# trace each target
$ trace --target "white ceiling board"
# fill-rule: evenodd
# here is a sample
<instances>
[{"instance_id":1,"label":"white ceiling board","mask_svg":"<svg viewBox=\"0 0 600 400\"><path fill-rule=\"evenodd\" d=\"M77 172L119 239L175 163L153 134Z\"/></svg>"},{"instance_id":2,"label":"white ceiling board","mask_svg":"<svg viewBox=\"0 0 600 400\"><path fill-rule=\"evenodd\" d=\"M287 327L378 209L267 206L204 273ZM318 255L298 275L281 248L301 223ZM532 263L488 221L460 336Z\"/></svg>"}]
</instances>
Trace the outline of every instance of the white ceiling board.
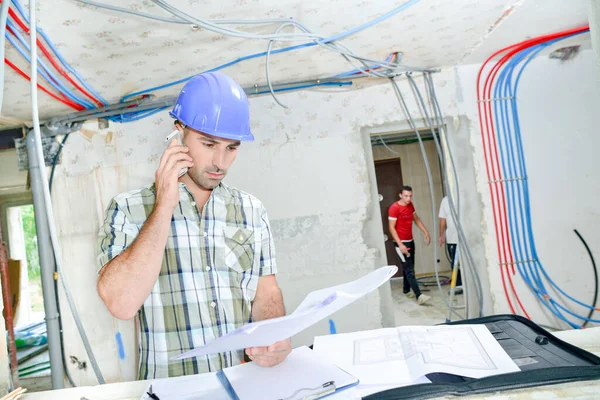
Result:
<instances>
[{"instance_id":1,"label":"white ceiling board","mask_svg":"<svg viewBox=\"0 0 600 400\"><path fill-rule=\"evenodd\" d=\"M497 50L521 41L534 37L583 26L588 24L588 0L557 1L553 0L530 0L526 1L520 1L513 11L486 36L484 44L473 49L460 60L460 64L473 64L482 62ZM586 48L590 46L589 35L578 37L575 42L585 43Z\"/></svg>"},{"instance_id":2,"label":"white ceiling board","mask_svg":"<svg viewBox=\"0 0 600 400\"><path fill-rule=\"evenodd\" d=\"M171 24L83 5L73 0L39 0L37 13L40 27L44 29L63 55L88 83L110 103L115 103L124 95L192 75L249 54L267 50L268 41L233 38L202 30L194 30L191 26ZM515 4L515 0L488 0L482 3L471 0L421 0L413 6L382 22L341 41L345 45L357 53L374 59L384 59L390 52L399 51L404 53L403 61L410 66L435 67L457 64L480 40L507 9ZM193 15L207 19L246 19L294 18L315 32L325 36L334 35L365 23L403 4L407 0L333 0L322 2L315 0L203 0L170 0L171 4ZM555 0L521 0L510 16L490 36L500 41L548 32L578 23L585 17L585 0L567 2ZM272 56L271 64L272 82L282 82L330 76L353 68L340 56L317 47L313 47ZM29 83L7 68L3 115L30 120ZM265 84L265 57L242 62L223 71L245 86ZM162 16L170 15L150 1L97 0L105 3ZM39 93L41 119L68 113L70 109L45 94ZM468 62L481 61L499 46L487 40L468 57ZM7 57L29 73L29 64L7 44ZM272 33L278 25L236 27L255 33ZM181 86L155 92L158 96L175 94ZM297 42L276 42L274 48L297 44ZM544 15L541 22L531 23L532 15ZM549 8L539 12L542 3ZM510 34L500 34L504 30L511 30ZM49 86L42 78L39 83Z\"/></svg>"}]
</instances>

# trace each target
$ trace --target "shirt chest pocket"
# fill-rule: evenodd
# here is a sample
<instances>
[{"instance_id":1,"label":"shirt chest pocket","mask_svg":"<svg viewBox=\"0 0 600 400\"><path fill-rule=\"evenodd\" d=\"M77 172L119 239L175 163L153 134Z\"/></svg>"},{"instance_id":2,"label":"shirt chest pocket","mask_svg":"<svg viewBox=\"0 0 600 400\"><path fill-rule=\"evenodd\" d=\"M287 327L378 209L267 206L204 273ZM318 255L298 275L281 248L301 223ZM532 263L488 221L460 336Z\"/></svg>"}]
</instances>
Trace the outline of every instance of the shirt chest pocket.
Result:
<instances>
[{"instance_id":1,"label":"shirt chest pocket","mask_svg":"<svg viewBox=\"0 0 600 400\"><path fill-rule=\"evenodd\" d=\"M222 250L224 255L224 260L227 267L236 271L242 273L252 268L254 262L255 246L255 239L253 230L235 226L225 226L223 229L223 234L224 246Z\"/></svg>"}]
</instances>

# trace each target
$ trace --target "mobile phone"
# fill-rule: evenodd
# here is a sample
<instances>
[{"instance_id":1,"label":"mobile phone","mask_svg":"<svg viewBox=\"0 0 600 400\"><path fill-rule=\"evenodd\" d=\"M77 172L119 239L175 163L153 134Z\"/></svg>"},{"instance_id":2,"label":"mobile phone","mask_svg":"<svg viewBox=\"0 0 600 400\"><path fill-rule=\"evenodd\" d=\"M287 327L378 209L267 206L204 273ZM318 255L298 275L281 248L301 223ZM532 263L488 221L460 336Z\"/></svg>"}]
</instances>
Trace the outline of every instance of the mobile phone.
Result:
<instances>
[{"instance_id":1,"label":"mobile phone","mask_svg":"<svg viewBox=\"0 0 600 400\"><path fill-rule=\"evenodd\" d=\"M178 140L180 145L184 145L181 136L181 132L177 129L176 129L170 133L165 139L165 143L166 141L167 143L174 138L177 137ZM187 173L188 169L189 168L186 167L182 168L178 175L178 178L182 176Z\"/></svg>"}]
</instances>

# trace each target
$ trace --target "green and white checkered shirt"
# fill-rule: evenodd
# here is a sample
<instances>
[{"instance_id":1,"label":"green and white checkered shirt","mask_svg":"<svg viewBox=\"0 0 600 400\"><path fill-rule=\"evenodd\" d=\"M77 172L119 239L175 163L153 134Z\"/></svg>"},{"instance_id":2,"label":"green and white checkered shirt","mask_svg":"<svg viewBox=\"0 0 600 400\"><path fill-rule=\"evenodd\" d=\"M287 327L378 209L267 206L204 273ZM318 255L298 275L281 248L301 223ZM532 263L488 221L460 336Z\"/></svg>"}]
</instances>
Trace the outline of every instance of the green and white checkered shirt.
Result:
<instances>
[{"instance_id":1,"label":"green and white checkered shirt","mask_svg":"<svg viewBox=\"0 0 600 400\"><path fill-rule=\"evenodd\" d=\"M192 195L183 183L179 183L180 203L175 209L158 279L139 312L139 344L140 358L138 379L147 379L171 377L209 372L239 364L243 359L243 350L170 362L171 357L207 343L251 321L251 303L255 296L259 277L277 273L272 235L265 208L259 200L248 194L222 184L214 189L203 210L197 207ZM115 196L108 207L103 225L99 233L99 252L98 261L101 268L133 243L153 209L156 199L155 185Z\"/></svg>"}]
</instances>

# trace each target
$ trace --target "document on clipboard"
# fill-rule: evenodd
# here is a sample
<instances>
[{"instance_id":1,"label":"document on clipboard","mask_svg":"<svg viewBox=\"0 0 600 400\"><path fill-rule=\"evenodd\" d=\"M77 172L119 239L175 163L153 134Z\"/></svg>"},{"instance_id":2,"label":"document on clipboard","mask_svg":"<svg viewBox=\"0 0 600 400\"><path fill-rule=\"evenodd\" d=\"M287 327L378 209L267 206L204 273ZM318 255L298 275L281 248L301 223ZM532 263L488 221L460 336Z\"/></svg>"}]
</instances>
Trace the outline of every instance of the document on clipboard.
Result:
<instances>
[{"instance_id":1,"label":"document on clipboard","mask_svg":"<svg viewBox=\"0 0 600 400\"><path fill-rule=\"evenodd\" d=\"M232 400L293 400L318 399L350 388L358 385L359 380L338 367L323 360L308 347L304 346L295 349L281 364L268 368L259 366L251 362L222 370L217 373L217 377L220 381Z\"/></svg>"}]
</instances>

